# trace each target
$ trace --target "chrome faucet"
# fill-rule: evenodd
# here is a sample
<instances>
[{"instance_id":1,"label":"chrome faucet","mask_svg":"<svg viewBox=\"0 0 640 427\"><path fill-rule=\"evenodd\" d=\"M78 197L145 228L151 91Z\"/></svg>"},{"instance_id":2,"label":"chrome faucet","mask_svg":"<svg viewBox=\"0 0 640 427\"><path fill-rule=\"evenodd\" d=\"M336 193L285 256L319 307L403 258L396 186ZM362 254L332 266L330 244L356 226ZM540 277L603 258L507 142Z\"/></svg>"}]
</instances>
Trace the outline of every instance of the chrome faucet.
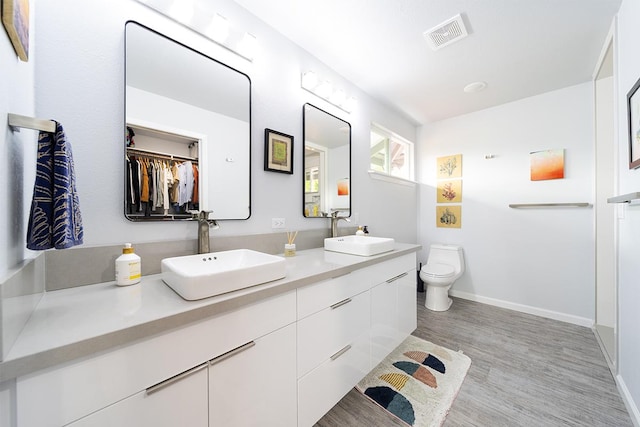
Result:
<instances>
[{"instance_id":1,"label":"chrome faucet","mask_svg":"<svg viewBox=\"0 0 640 427\"><path fill-rule=\"evenodd\" d=\"M219 228L219 226L215 219L209 219L209 215L213 211L207 211L203 210L197 214L198 224L198 254L209 253L210 249L209 232L210 228L217 229Z\"/></svg>"},{"instance_id":2,"label":"chrome faucet","mask_svg":"<svg viewBox=\"0 0 640 427\"><path fill-rule=\"evenodd\" d=\"M350 219L346 217L342 217L338 216L339 211L335 210L337 211L332 212L330 216L331 220L331 237L338 237L338 222L341 220L345 220L346 222L350 222Z\"/></svg>"}]
</instances>

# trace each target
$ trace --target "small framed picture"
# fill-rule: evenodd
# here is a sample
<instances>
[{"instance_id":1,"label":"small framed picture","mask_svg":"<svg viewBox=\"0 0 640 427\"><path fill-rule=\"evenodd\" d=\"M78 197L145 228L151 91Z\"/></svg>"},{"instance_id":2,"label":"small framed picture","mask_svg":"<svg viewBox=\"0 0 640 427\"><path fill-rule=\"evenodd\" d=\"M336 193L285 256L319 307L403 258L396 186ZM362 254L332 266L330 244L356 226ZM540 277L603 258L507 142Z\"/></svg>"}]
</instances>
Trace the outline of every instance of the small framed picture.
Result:
<instances>
[{"instance_id":1,"label":"small framed picture","mask_svg":"<svg viewBox=\"0 0 640 427\"><path fill-rule=\"evenodd\" d=\"M29 0L2 0L2 20L10 39L18 56L22 61L27 62L29 53Z\"/></svg>"},{"instance_id":2,"label":"small framed picture","mask_svg":"<svg viewBox=\"0 0 640 427\"><path fill-rule=\"evenodd\" d=\"M640 78L627 95L629 142L629 169L634 169L640 167L640 91L638 90L640 87Z\"/></svg>"},{"instance_id":3,"label":"small framed picture","mask_svg":"<svg viewBox=\"0 0 640 427\"><path fill-rule=\"evenodd\" d=\"M269 129L265 129L265 146L264 169L266 171L270 171L289 174L293 174L293 147L294 137L286 134Z\"/></svg>"}]
</instances>

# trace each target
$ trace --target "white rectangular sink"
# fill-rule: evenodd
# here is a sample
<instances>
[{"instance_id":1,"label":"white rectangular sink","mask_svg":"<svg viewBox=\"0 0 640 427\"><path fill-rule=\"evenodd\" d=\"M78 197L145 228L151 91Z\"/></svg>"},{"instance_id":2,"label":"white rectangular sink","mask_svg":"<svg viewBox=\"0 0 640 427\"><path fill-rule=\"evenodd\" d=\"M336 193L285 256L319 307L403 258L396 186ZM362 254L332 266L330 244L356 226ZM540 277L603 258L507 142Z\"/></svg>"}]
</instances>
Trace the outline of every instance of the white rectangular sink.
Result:
<instances>
[{"instance_id":1,"label":"white rectangular sink","mask_svg":"<svg viewBox=\"0 0 640 427\"><path fill-rule=\"evenodd\" d=\"M332 238L325 238L324 243L324 249L330 251L362 256L370 256L394 250L395 242L394 238L387 238L367 236L352 235Z\"/></svg>"},{"instance_id":2,"label":"white rectangular sink","mask_svg":"<svg viewBox=\"0 0 640 427\"><path fill-rule=\"evenodd\" d=\"M286 276L286 262L284 258L247 249L239 249L195 255L167 258L163 259L161 263L161 270L162 280L182 297L187 300L197 300L257 285L282 278Z\"/></svg>"}]
</instances>

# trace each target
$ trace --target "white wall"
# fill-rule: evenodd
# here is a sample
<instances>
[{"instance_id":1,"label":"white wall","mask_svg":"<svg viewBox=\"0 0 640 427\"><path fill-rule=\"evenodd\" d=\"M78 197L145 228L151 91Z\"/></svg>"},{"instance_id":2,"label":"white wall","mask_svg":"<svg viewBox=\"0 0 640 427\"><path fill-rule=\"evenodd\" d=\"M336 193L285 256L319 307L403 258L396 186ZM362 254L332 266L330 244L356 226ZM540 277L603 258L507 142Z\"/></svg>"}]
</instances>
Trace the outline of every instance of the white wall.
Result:
<instances>
[{"instance_id":1,"label":"white wall","mask_svg":"<svg viewBox=\"0 0 640 427\"><path fill-rule=\"evenodd\" d=\"M625 217L618 222L618 287L619 321L619 372L618 381L637 425L640 425L640 370L637 365L640 355L640 335L637 330L640 323L640 263L637 258L640 251L640 205L621 206ZM623 194L640 191L640 169L628 170L629 154L627 130L627 119L626 94L640 77L640 58L638 54L637 42L640 38L640 2L636 0L624 0L619 11L617 38L617 57L614 69L617 78L618 138L618 176L619 184L618 193Z\"/></svg>"},{"instance_id":2,"label":"white wall","mask_svg":"<svg viewBox=\"0 0 640 427\"><path fill-rule=\"evenodd\" d=\"M271 232L271 217L285 217L287 229L298 230L330 227L327 219L305 219L302 215L302 105L309 101L352 124L352 188L354 214L376 234L382 232L401 241L414 242L416 237L416 216L415 191L398 194L393 190L370 181L367 177L370 121L376 121L411 140L415 140L415 125L402 116L376 102L297 46L229 0L216 1L216 7L231 23L256 35L259 49L254 61L250 63L132 0L97 1L69 0L64 2L40 2L36 23L39 31L36 40L39 50L36 72L37 93L36 110L38 115L55 118L63 123L68 138L73 146L79 194L85 229L85 245L117 244L124 241L143 242L196 238L196 228L192 223L152 224L129 223L123 216L122 197L124 175L122 170L124 113L124 24L129 19L138 21L196 49L249 75L252 83L252 215L248 221L225 221L215 233L220 236ZM301 72L311 68L333 81L359 101L353 114L347 114L300 89ZM294 136L294 176L263 171L264 128L271 128ZM389 193L395 200L394 211L370 211L369 199L383 197ZM395 210L401 212L402 221L395 221Z\"/></svg>"},{"instance_id":3,"label":"white wall","mask_svg":"<svg viewBox=\"0 0 640 427\"><path fill-rule=\"evenodd\" d=\"M507 206L514 203L593 202L594 150L593 125L593 102L590 84L582 84L424 126L419 131L419 143L417 148L419 191L419 243L423 245L422 260L426 261L428 245L436 241L464 246L467 271L452 287L454 294L589 326L594 318L594 257L593 208L513 209ZM435 214L436 186L436 157L462 153L462 229L437 229ZM565 149L565 178L561 180L530 181L530 152L547 149ZM485 159L486 154L494 155L494 159Z\"/></svg>"},{"instance_id":4,"label":"white wall","mask_svg":"<svg viewBox=\"0 0 640 427\"><path fill-rule=\"evenodd\" d=\"M27 224L25 212L29 211L35 173L37 132L25 129L16 134L6 126L0 134L0 198L3 202L0 208L0 267L0 282L10 269L25 259L34 256L32 252L26 249L26 232ZM18 58L4 27L0 31L0 104L0 120L6 123L7 113L33 116L34 106L34 61L22 62ZM32 59L36 55L37 47L31 43L29 55ZM31 25L31 42L33 42L33 25ZM37 8L32 7L32 12Z\"/></svg>"}]
</instances>

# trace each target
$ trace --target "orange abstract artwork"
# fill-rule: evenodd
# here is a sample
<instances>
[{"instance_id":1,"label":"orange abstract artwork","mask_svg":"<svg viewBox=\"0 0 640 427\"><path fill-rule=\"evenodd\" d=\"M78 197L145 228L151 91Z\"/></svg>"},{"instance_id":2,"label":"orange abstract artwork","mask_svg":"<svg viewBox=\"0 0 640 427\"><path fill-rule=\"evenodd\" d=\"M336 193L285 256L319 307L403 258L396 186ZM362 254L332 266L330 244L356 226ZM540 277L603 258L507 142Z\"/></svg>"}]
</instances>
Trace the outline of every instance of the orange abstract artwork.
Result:
<instances>
[{"instance_id":1,"label":"orange abstract artwork","mask_svg":"<svg viewBox=\"0 0 640 427\"><path fill-rule=\"evenodd\" d=\"M344 196L349 195L349 181L346 177L345 179L338 180L337 185L338 196Z\"/></svg>"},{"instance_id":2,"label":"orange abstract artwork","mask_svg":"<svg viewBox=\"0 0 640 427\"><path fill-rule=\"evenodd\" d=\"M547 150L531 152L530 155L531 168L530 166L531 181L549 180L556 179L564 179L564 149L557 149L555 150Z\"/></svg>"}]
</instances>

